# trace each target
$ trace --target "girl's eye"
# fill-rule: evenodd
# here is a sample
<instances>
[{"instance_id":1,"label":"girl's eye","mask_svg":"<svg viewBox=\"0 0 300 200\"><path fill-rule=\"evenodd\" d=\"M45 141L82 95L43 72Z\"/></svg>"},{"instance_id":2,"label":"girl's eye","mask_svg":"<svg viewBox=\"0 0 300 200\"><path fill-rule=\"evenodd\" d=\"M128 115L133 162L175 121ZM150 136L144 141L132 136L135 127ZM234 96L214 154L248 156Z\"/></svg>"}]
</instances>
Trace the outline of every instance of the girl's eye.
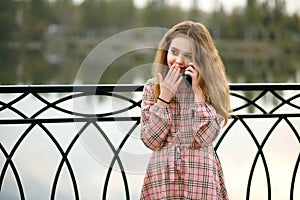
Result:
<instances>
[{"instance_id":1,"label":"girl's eye","mask_svg":"<svg viewBox=\"0 0 300 200\"><path fill-rule=\"evenodd\" d=\"M178 54L177 50L171 49L171 53L174 55L178 55Z\"/></svg>"},{"instance_id":2,"label":"girl's eye","mask_svg":"<svg viewBox=\"0 0 300 200\"><path fill-rule=\"evenodd\" d=\"M189 54L188 54L184 56L186 59L191 60L192 58L193 57Z\"/></svg>"}]
</instances>

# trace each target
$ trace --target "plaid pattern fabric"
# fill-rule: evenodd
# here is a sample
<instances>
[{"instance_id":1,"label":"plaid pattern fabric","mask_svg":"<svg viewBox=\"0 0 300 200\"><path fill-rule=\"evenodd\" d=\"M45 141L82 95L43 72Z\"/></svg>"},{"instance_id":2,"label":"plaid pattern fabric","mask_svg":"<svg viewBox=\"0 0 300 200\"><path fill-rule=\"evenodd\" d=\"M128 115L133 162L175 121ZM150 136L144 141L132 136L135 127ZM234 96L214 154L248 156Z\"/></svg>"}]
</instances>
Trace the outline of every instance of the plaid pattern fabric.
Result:
<instances>
[{"instance_id":1,"label":"plaid pattern fabric","mask_svg":"<svg viewBox=\"0 0 300 200\"><path fill-rule=\"evenodd\" d=\"M214 150L212 143L216 138L220 130L223 119L215 110L212 106L205 103L195 103L192 89L187 87L180 87L177 92L171 103L167 108L159 106L155 104L151 87L153 83L151 78L145 85L144 89L142 106L141 127L141 139L147 147L153 150L147 169L145 176L140 199L143 200L173 200L177 199L218 200L223 200L228 199L227 193L224 182L223 174L220 163Z\"/></svg>"}]
</instances>

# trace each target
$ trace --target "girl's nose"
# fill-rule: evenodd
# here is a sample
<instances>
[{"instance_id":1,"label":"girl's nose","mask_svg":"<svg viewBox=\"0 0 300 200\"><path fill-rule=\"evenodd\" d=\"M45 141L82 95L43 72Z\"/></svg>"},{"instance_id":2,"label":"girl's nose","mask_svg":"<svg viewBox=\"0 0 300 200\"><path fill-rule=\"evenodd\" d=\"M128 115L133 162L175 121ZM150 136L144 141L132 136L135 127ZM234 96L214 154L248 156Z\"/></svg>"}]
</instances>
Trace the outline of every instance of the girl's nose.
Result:
<instances>
[{"instance_id":1,"label":"girl's nose","mask_svg":"<svg viewBox=\"0 0 300 200\"><path fill-rule=\"evenodd\" d=\"M183 58L179 55L177 56L175 61L177 62L175 63L181 64L185 63L184 62Z\"/></svg>"}]
</instances>

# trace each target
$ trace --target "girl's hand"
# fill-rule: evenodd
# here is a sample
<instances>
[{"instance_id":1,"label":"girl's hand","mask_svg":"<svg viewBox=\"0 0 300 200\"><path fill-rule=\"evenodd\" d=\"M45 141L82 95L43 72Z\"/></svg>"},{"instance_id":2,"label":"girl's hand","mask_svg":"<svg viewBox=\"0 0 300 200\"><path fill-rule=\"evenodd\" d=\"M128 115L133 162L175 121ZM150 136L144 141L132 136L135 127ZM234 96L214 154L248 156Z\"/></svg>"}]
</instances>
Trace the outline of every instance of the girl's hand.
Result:
<instances>
[{"instance_id":1,"label":"girl's hand","mask_svg":"<svg viewBox=\"0 0 300 200\"><path fill-rule=\"evenodd\" d=\"M175 95L176 92L183 78L181 74L180 75L180 70L178 66L172 65L164 79L160 73L158 74L159 78L160 86L160 96L158 96L166 101L170 102Z\"/></svg>"},{"instance_id":2,"label":"girl's hand","mask_svg":"<svg viewBox=\"0 0 300 200\"><path fill-rule=\"evenodd\" d=\"M195 102L205 102L205 100L203 92L198 82L198 80L199 72L193 67L193 63L192 62L188 64L188 66L185 71L185 75L187 75L191 76L192 80L192 88L194 92L195 98Z\"/></svg>"}]
</instances>

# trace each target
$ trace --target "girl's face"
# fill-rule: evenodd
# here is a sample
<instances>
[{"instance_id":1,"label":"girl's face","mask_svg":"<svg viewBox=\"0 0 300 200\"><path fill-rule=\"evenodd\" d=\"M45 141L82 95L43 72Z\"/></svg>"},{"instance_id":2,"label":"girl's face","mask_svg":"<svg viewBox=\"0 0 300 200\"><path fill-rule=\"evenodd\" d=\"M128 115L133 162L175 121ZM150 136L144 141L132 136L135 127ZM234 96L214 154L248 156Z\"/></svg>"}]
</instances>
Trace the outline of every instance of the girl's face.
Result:
<instances>
[{"instance_id":1,"label":"girl's face","mask_svg":"<svg viewBox=\"0 0 300 200\"><path fill-rule=\"evenodd\" d=\"M189 66L187 65L192 62L192 51L191 40L187 38L183 37L177 37L173 39L168 50L167 59L167 63L170 68L173 65L177 65L180 69L180 73L184 74L185 69Z\"/></svg>"}]
</instances>

